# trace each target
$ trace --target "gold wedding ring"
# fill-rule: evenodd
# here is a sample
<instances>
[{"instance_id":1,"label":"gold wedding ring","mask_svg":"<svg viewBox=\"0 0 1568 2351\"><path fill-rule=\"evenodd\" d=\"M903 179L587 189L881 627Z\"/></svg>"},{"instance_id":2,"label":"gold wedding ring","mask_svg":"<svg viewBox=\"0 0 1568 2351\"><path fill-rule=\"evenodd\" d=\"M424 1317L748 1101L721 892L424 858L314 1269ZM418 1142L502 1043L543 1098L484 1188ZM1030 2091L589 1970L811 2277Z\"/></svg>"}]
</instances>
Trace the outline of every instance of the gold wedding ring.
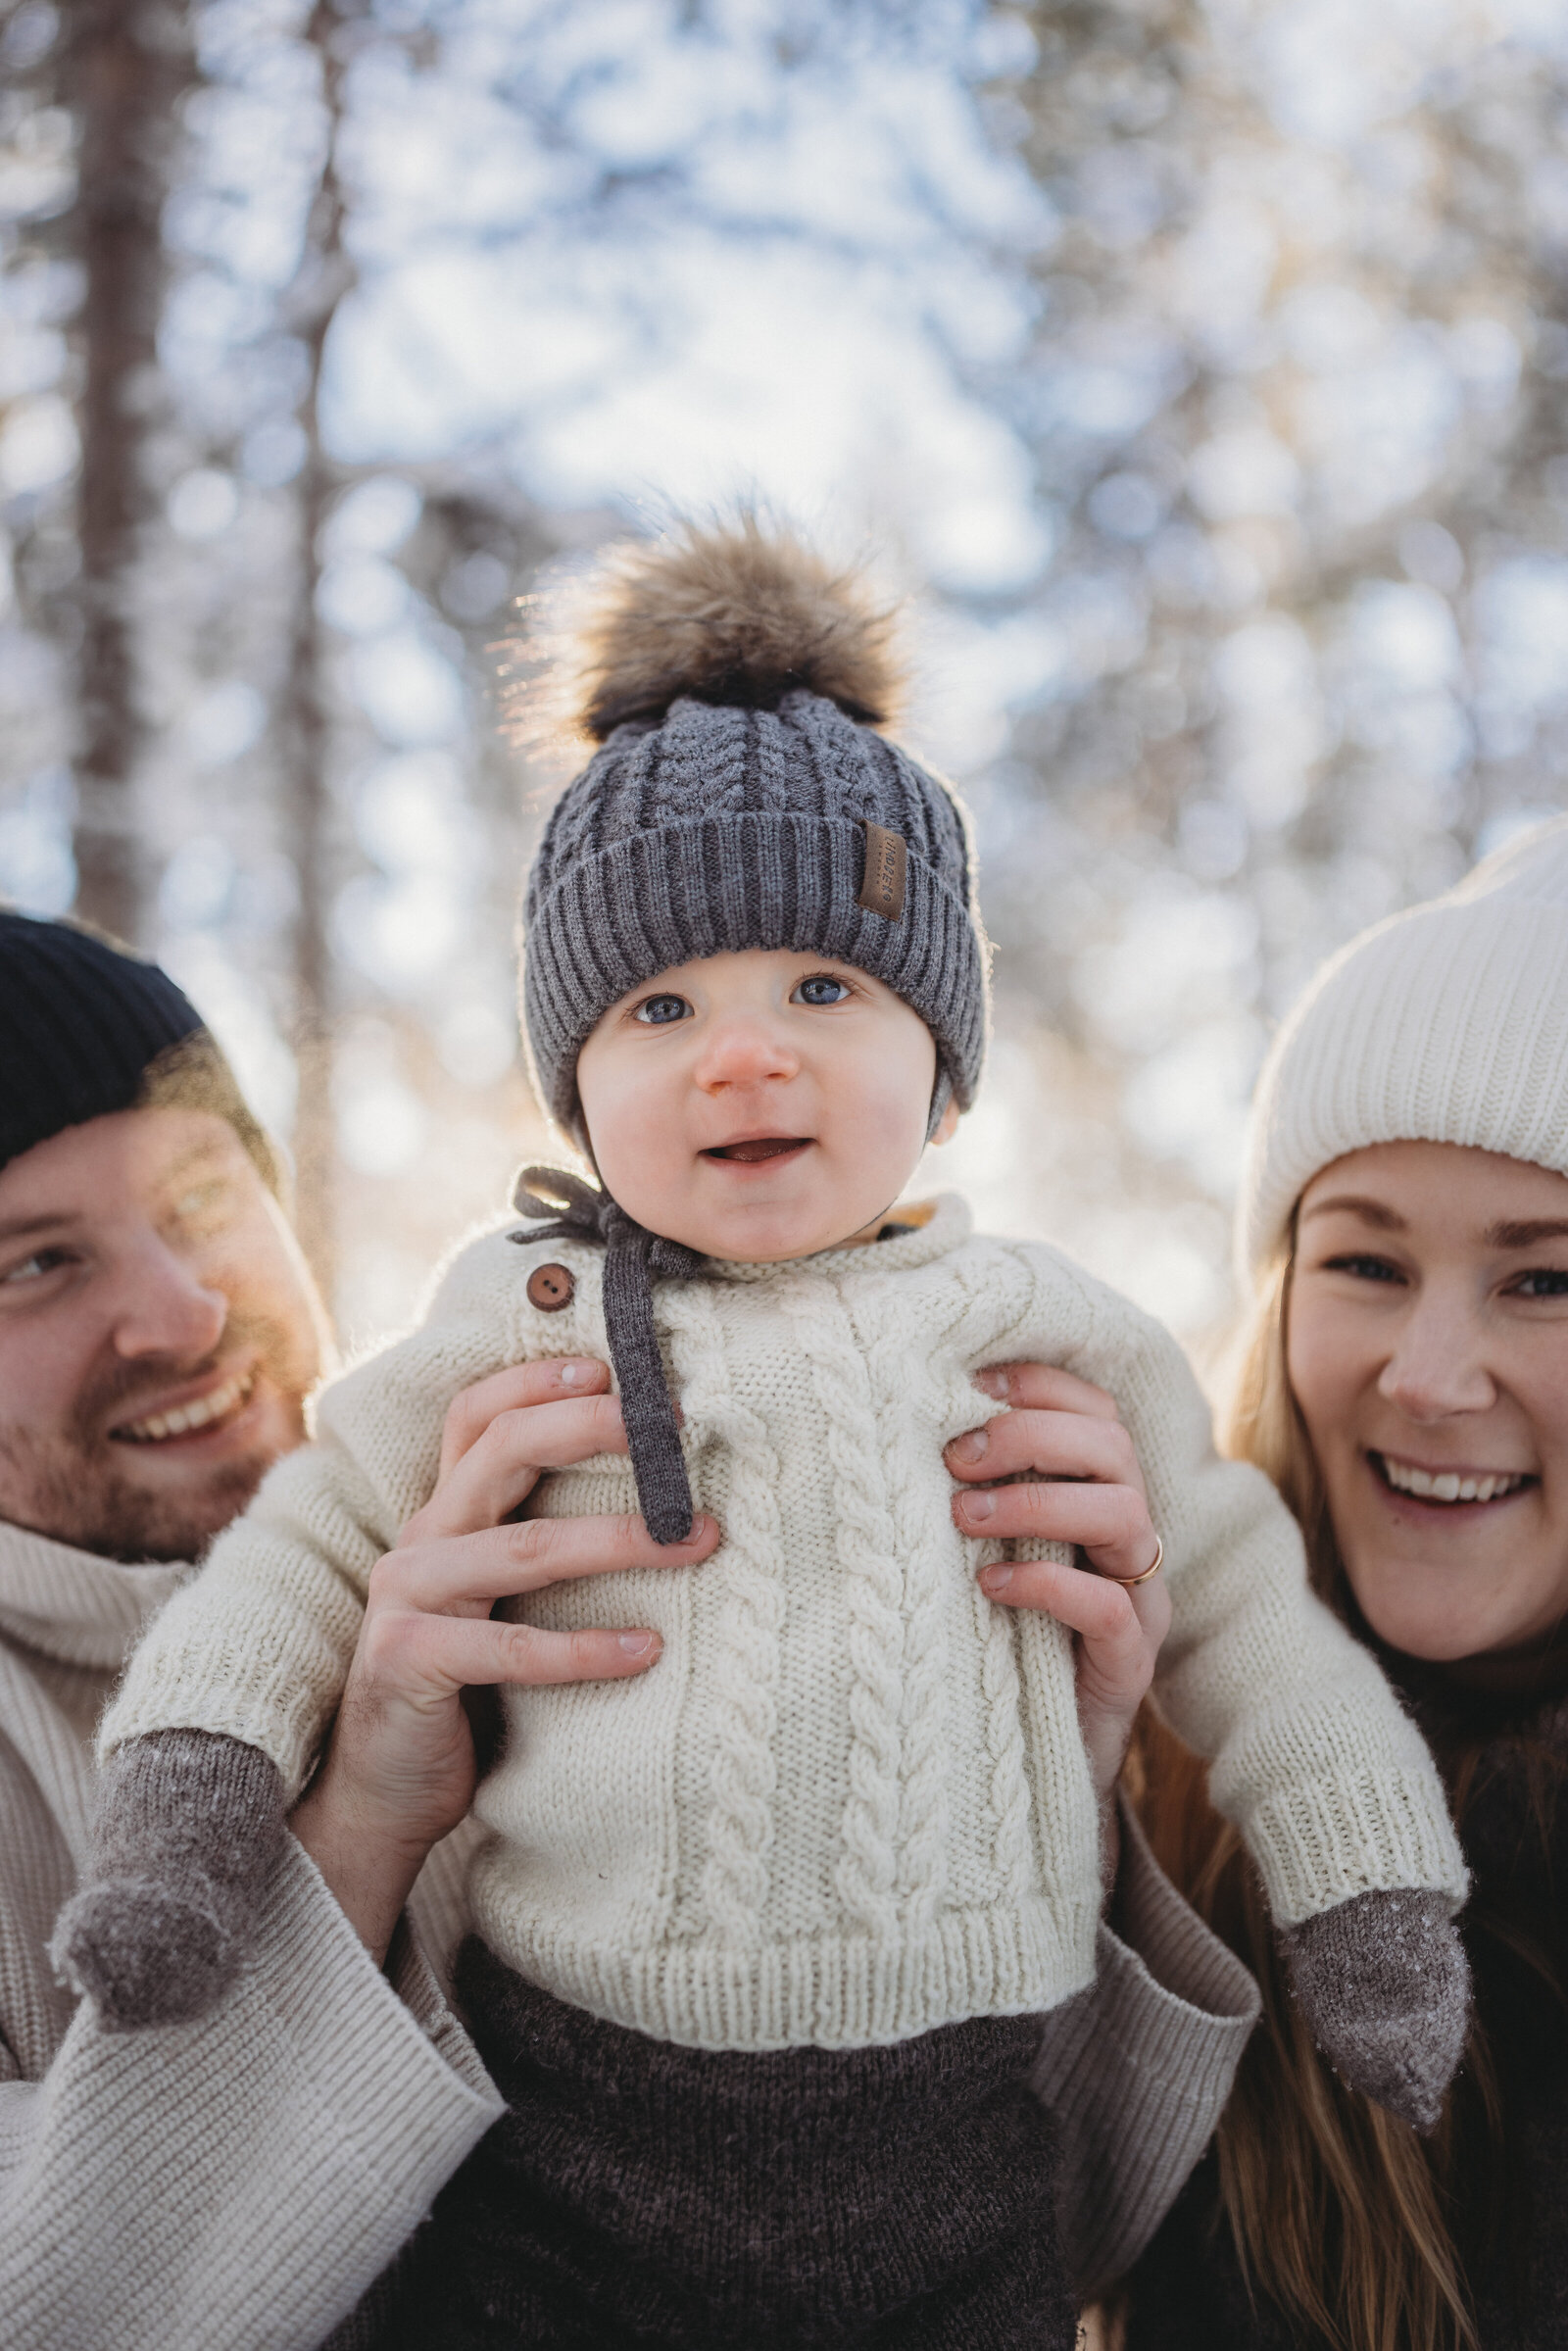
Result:
<instances>
[{"instance_id":1,"label":"gold wedding ring","mask_svg":"<svg viewBox=\"0 0 1568 2351\"><path fill-rule=\"evenodd\" d=\"M1149 1581L1159 1571L1163 1562L1163 1543L1156 1533L1156 1554L1152 1564L1138 1575L1132 1578L1115 1580L1122 1582L1125 1588L1131 1588Z\"/></svg>"}]
</instances>

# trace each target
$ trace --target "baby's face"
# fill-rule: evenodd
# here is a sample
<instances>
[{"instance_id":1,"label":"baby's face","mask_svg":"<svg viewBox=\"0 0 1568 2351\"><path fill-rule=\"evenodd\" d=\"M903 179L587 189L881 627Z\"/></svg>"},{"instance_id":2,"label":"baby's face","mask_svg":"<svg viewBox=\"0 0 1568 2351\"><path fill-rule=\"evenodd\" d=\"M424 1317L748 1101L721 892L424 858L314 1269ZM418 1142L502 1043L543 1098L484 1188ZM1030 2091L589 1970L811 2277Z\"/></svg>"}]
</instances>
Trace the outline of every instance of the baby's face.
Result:
<instances>
[{"instance_id":1,"label":"baby's face","mask_svg":"<svg viewBox=\"0 0 1568 2351\"><path fill-rule=\"evenodd\" d=\"M576 1070L579 1097L600 1175L618 1204L649 1230L716 1257L759 1264L799 1257L854 1238L878 1221L911 1174L923 1148L937 1066L934 1040L922 1020L888 988L855 966L794 951L745 951L694 960L636 987L603 1016L581 1053ZM951 1104L935 1139L944 1142L957 1121Z\"/></svg>"}]
</instances>

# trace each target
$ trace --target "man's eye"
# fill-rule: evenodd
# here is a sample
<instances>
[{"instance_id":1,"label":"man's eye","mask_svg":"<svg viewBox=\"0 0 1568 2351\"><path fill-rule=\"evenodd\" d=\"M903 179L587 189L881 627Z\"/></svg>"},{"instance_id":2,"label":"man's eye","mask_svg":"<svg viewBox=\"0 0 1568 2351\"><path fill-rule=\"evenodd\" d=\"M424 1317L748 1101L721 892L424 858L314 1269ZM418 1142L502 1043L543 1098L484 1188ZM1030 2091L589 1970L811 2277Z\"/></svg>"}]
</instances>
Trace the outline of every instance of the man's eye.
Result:
<instances>
[{"instance_id":1,"label":"man's eye","mask_svg":"<svg viewBox=\"0 0 1568 2351\"><path fill-rule=\"evenodd\" d=\"M664 1025L679 1021L690 1015L691 1006L683 998L673 994L662 994L645 1000L635 1007L634 1018L648 1025Z\"/></svg>"},{"instance_id":2,"label":"man's eye","mask_svg":"<svg viewBox=\"0 0 1568 2351\"><path fill-rule=\"evenodd\" d=\"M215 1181L192 1187L174 1204L173 1215L176 1222L183 1225L212 1224L220 1219L230 1205L230 1187L226 1182Z\"/></svg>"},{"instance_id":3,"label":"man's eye","mask_svg":"<svg viewBox=\"0 0 1568 2351\"><path fill-rule=\"evenodd\" d=\"M1388 1260L1372 1255L1354 1253L1335 1257L1326 1261L1324 1270L1347 1273L1357 1279L1388 1284L1401 1283L1404 1277L1398 1268Z\"/></svg>"},{"instance_id":4,"label":"man's eye","mask_svg":"<svg viewBox=\"0 0 1568 2351\"><path fill-rule=\"evenodd\" d=\"M852 990L847 982L833 974L816 974L804 979L793 992L791 1001L813 1006L825 1006L835 1004L849 998Z\"/></svg>"},{"instance_id":5,"label":"man's eye","mask_svg":"<svg viewBox=\"0 0 1568 2351\"><path fill-rule=\"evenodd\" d=\"M1532 1298L1559 1298L1568 1297L1568 1269L1544 1267L1530 1270L1523 1274L1510 1286L1511 1294Z\"/></svg>"},{"instance_id":6,"label":"man's eye","mask_svg":"<svg viewBox=\"0 0 1568 2351\"><path fill-rule=\"evenodd\" d=\"M68 1253L63 1249L51 1248L36 1251L26 1258L7 1268L0 1279L5 1286L20 1288L43 1278L68 1260Z\"/></svg>"}]
</instances>

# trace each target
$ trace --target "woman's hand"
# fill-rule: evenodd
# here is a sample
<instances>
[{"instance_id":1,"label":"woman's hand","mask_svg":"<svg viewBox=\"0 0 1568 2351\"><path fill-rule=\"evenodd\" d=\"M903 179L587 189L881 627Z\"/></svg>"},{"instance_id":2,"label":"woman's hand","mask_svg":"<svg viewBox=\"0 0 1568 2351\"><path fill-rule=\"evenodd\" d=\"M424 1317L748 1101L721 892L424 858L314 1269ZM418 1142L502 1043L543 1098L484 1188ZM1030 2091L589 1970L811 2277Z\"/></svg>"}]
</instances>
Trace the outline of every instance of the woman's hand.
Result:
<instances>
[{"instance_id":1,"label":"woman's hand","mask_svg":"<svg viewBox=\"0 0 1568 2351\"><path fill-rule=\"evenodd\" d=\"M1109 1394L1060 1369L1027 1363L992 1367L976 1375L976 1385L1012 1409L949 1444L945 1457L953 1476L965 1481L1022 1477L1027 1482L955 1494L953 1515L961 1533L987 1539L1043 1538L1078 1546L1089 1564L1086 1569L1047 1562L1000 1563L981 1570L981 1589L1005 1605L1045 1610L1075 1634L1080 1725L1102 1812L1108 1885L1117 1856L1114 1793L1136 1719L1170 1622L1170 1601L1161 1576L1131 1586L1157 1557L1157 1547L1136 1453Z\"/></svg>"},{"instance_id":2,"label":"woman's hand","mask_svg":"<svg viewBox=\"0 0 1568 2351\"><path fill-rule=\"evenodd\" d=\"M637 1567L692 1565L710 1555L719 1540L713 1519L699 1515L686 1543L661 1547L637 1516L506 1521L547 1471L626 1447L619 1409L603 1363L576 1358L510 1368L474 1385L455 1400L447 1415L437 1487L370 1575L365 1620L324 1762L290 1823L378 1964L428 1851L467 1813L477 1778L473 1739L462 1693L473 1686L556 1684L636 1676L658 1661L661 1638L646 1628L560 1633L491 1619L497 1600L564 1580Z\"/></svg>"}]
</instances>

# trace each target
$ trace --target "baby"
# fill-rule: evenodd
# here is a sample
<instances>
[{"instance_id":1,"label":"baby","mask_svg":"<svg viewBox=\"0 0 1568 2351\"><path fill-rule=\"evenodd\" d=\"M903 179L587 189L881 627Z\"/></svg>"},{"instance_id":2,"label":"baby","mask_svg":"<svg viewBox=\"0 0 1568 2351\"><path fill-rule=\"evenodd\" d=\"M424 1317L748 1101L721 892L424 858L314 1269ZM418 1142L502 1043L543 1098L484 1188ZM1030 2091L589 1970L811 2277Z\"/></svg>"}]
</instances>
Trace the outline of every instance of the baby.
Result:
<instances>
[{"instance_id":1,"label":"baby","mask_svg":"<svg viewBox=\"0 0 1568 2351\"><path fill-rule=\"evenodd\" d=\"M107 1764L98 1875L65 1915L59 1946L77 1981L122 2025L197 2012L222 1989L288 1804L308 1780L343 1687L370 1568L432 1491L446 1407L466 1384L513 1362L609 1351L631 1448L549 1479L529 1507L563 1515L640 1508L661 1543L684 1538L697 1500L724 1532L708 1566L561 1584L511 1608L550 1629L642 1621L662 1634L662 1662L639 1682L512 1691L505 1747L482 1786L460 1994L511 2111L444 2200L410 2273L397 2338L415 2343L1071 2343L1071 2315L1054 2251L1051 2128L1025 2087L1040 2015L1090 1982L1101 1894L1096 1805L1076 1717L1071 1639L1051 1619L993 1607L976 1584L990 1548L956 1532L942 1446L975 1422L977 1368L1043 1356L1112 1392L1142 1461L1174 1608L1156 1692L1256 1861L1313 2031L1349 2081L1429 2123L1462 2041L1465 1977L1451 1919L1466 1879L1436 1770L1368 1655L1308 1593L1296 1527L1259 1473L1212 1456L1205 1409L1179 1349L1157 1326L1048 1247L976 1237L958 1199L892 1209L928 1141L945 1141L978 1085L987 1024L986 956L964 826L951 794L881 732L892 687L885 628L858 586L749 524L639 551L612 571L589 638L582 723L601 747L554 810L528 884L523 960L525 1017L540 1099L591 1154L600 1185L530 1169L518 1202L534 1227L492 1232L457 1257L421 1329L325 1395L317 1445L284 1461L141 1647L101 1734ZM175 1790L199 1784L212 1847L197 1851Z\"/></svg>"}]
</instances>

